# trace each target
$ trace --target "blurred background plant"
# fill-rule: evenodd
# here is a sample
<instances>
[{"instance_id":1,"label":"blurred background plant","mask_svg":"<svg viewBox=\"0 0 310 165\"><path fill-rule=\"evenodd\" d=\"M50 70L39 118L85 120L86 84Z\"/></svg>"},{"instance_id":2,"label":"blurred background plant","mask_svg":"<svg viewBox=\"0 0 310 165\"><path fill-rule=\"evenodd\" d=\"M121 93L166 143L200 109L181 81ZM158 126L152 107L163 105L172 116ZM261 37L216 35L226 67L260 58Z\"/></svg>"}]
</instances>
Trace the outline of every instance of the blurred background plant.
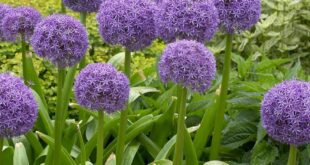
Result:
<instances>
[{"instance_id":1,"label":"blurred background plant","mask_svg":"<svg viewBox=\"0 0 310 165\"><path fill-rule=\"evenodd\" d=\"M235 37L233 42L233 70L231 76L231 85L229 92L228 114L225 118L227 122L223 134L221 160L231 160L229 164L247 164L260 165L273 163L278 164L285 164L288 154L288 148L266 137L266 133L261 126L259 113L261 101L265 92L277 83L287 79L297 79L310 80L310 0L262 0L262 13L261 20L254 28ZM161 90L161 93L154 93L139 97L132 107L140 117L146 115L156 108L159 109L152 113L160 113L171 107L173 87L169 85L170 89L160 83L156 77L156 64L157 58L166 46L161 40L156 40L152 46L140 52L135 53L132 60L133 75L131 79L133 86L139 85L150 86ZM121 47L112 47L102 42L98 33L98 29L94 13L87 20L90 45L88 62L109 62L122 69L122 55L123 51ZM188 106L188 117L186 121L188 127L199 124L205 111L211 108L212 97L220 82L219 77L214 83L210 91L204 96L196 94L191 94L191 101ZM34 64L38 72L50 107L54 107L56 102L55 74L51 64L34 57ZM21 76L21 57L18 53L20 48L18 44L0 43L0 72L11 71ZM59 1L43 0L25 0L21 1L11 0L0 0L1 2L15 6L30 5L37 9L46 16L60 11ZM225 46L224 36L218 33L214 39L206 45L217 55L218 66L221 67L223 61L222 56ZM308 165L310 158L310 145L301 148L299 160L302 165ZM86 128L87 140L94 134L95 120L91 120ZM134 89L138 96L152 89ZM68 10L68 14L79 18L78 14ZM140 156L151 157L145 153L139 151ZM209 148L205 148L204 155L209 154ZM72 116L77 113L74 109L70 111ZM137 148L136 141L129 145ZM138 150L147 150L142 147ZM54 108L48 109L54 112Z\"/></svg>"}]
</instances>

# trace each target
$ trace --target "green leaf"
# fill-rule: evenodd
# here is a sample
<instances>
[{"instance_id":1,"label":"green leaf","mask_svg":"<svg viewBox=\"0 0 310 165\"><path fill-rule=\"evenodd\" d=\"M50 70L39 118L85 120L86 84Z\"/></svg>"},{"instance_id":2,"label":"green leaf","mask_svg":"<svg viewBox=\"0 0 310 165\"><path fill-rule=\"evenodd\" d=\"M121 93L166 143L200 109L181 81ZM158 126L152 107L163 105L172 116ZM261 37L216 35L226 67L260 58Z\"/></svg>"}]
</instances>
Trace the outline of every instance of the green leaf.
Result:
<instances>
[{"instance_id":1,"label":"green leaf","mask_svg":"<svg viewBox=\"0 0 310 165\"><path fill-rule=\"evenodd\" d=\"M144 94L154 92L158 92L160 91L155 88L151 87L133 87L130 89L129 102L130 103L134 102L137 98Z\"/></svg>"},{"instance_id":2,"label":"green leaf","mask_svg":"<svg viewBox=\"0 0 310 165\"><path fill-rule=\"evenodd\" d=\"M116 158L115 154L111 154L105 163L105 165L116 165Z\"/></svg>"},{"instance_id":3,"label":"green leaf","mask_svg":"<svg viewBox=\"0 0 310 165\"><path fill-rule=\"evenodd\" d=\"M132 140L136 137L143 132L147 130L152 127L154 123L158 121L158 120L161 116L162 115L158 115L156 116L150 115L147 119L146 116L143 117L132 125L128 127L125 142L126 140L126 143ZM116 139L115 139L106 147L104 155L104 160L108 158L108 156L112 153L116 146ZM142 121L143 119L143 123ZM149 118L150 117L152 118Z\"/></svg>"},{"instance_id":4,"label":"green leaf","mask_svg":"<svg viewBox=\"0 0 310 165\"><path fill-rule=\"evenodd\" d=\"M70 154L66 151L64 147L62 147L61 151L57 151L60 152L61 152L61 161L63 164L70 165L75 165L75 163L73 159L71 158ZM38 132L36 132L41 139L45 142L53 149L54 149L54 139L42 133L37 131Z\"/></svg>"},{"instance_id":5,"label":"green leaf","mask_svg":"<svg viewBox=\"0 0 310 165\"><path fill-rule=\"evenodd\" d=\"M221 161L213 160L215 161L210 161L203 164L205 165L230 165L226 163Z\"/></svg>"},{"instance_id":6,"label":"green leaf","mask_svg":"<svg viewBox=\"0 0 310 165\"><path fill-rule=\"evenodd\" d=\"M5 162L6 165L13 165L13 159L14 151L13 147L9 146L10 147L6 147L2 152L2 161Z\"/></svg>"},{"instance_id":7,"label":"green leaf","mask_svg":"<svg viewBox=\"0 0 310 165\"><path fill-rule=\"evenodd\" d=\"M267 143L268 142L263 141L254 148L253 151L251 158L251 165L264 165L272 163L276 158L279 154L277 147L274 146Z\"/></svg>"},{"instance_id":8,"label":"green leaf","mask_svg":"<svg viewBox=\"0 0 310 165\"><path fill-rule=\"evenodd\" d=\"M278 16L277 12L274 12L273 14L269 16L266 20L262 21L261 26L264 30L265 29L267 28L274 23L274 22L277 18Z\"/></svg>"},{"instance_id":9,"label":"green leaf","mask_svg":"<svg viewBox=\"0 0 310 165\"><path fill-rule=\"evenodd\" d=\"M242 145L254 139L255 139L257 130L256 123L247 121L242 121L240 122L234 123L230 123L228 127L229 128L224 129L227 130L224 134L222 141L222 145L223 145L226 147L233 149L237 148Z\"/></svg>"},{"instance_id":10,"label":"green leaf","mask_svg":"<svg viewBox=\"0 0 310 165\"><path fill-rule=\"evenodd\" d=\"M196 152L195 147L192 140L190 135L188 131L184 128L185 129L184 134L185 132L184 139L184 147L185 151L184 152L186 160L187 163L185 164L198 165L198 161Z\"/></svg>"},{"instance_id":11,"label":"green leaf","mask_svg":"<svg viewBox=\"0 0 310 165\"><path fill-rule=\"evenodd\" d=\"M162 160L168 158L176 142L176 135L174 135L164 146L158 154L155 159L156 160ZM193 127L187 128L187 131L190 133L197 131L199 128L199 126L197 126Z\"/></svg>"},{"instance_id":12,"label":"green leaf","mask_svg":"<svg viewBox=\"0 0 310 165\"><path fill-rule=\"evenodd\" d=\"M298 77L298 73L302 70L302 68L300 60L298 60L294 66L293 68L289 69L289 70L285 77L286 80L296 79Z\"/></svg>"},{"instance_id":13,"label":"green leaf","mask_svg":"<svg viewBox=\"0 0 310 165\"><path fill-rule=\"evenodd\" d=\"M51 122L51 121L47 108L45 107L43 102L42 101L40 96L34 91L32 91L34 95L39 106L39 116L41 119L46 130L46 131L49 135L53 135L54 131L53 130L53 126Z\"/></svg>"},{"instance_id":14,"label":"green leaf","mask_svg":"<svg viewBox=\"0 0 310 165\"><path fill-rule=\"evenodd\" d=\"M149 164L150 165L173 165L173 162L169 160L165 160L167 159L163 160L157 160Z\"/></svg>"},{"instance_id":15,"label":"green leaf","mask_svg":"<svg viewBox=\"0 0 310 165\"><path fill-rule=\"evenodd\" d=\"M278 59L270 60L266 59L264 60L257 65L256 69L257 71L261 71L272 68L272 67L276 67L291 61L291 59Z\"/></svg>"},{"instance_id":16,"label":"green leaf","mask_svg":"<svg viewBox=\"0 0 310 165\"><path fill-rule=\"evenodd\" d=\"M114 67L119 68L122 66L123 66L125 58L125 52L120 52L122 53L119 53L115 55L109 59L108 63L112 64Z\"/></svg>"},{"instance_id":17,"label":"green leaf","mask_svg":"<svg viewBox=\"0 0 310 165\"><path fill-rule=\"evenodd\" d=\"M261 120L258 124L257 136L256 139L257 139L255 145L259 144L264 138L267 134L265 130L262 126Z\"/></svg>"},{"instance_id":18,"label":"green leaf","mask_svg":"<svg viewBox=\"0 0 310 165\"><path fill-rule=\"evenodd\" d=\"M15 148L13 159L13 164L16 165L29 165L29 163L25 147L24 147L23 143L16 143Z\"/></svg>"},{"instance_id":19,"label":"green leaf","mask_svg":"<svg viewBox=\"0 0 310 165\"><path fill-rule=\"evenodd\" d=\"M124 154L123 163L121 164L125 165L128 164L132 164L133 161L137 153L140 146L140 143L136 141L134 141L130 143L126 148Z\"/></svg>"}]
</instances>

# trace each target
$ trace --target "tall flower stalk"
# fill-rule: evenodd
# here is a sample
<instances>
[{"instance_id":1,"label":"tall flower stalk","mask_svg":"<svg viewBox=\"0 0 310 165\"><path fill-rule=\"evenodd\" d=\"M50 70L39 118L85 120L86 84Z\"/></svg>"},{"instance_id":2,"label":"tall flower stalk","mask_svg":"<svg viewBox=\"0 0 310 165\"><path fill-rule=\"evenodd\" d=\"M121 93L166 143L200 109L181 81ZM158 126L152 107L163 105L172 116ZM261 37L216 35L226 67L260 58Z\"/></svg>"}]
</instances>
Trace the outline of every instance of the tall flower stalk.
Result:
<instances>
[{"instance_id":1,"label":"tall flower stalk","mask_svg":"<svg viewBox=\"0 0 310 165\"><path fill-rule=\"evenodd\" d=\"M103 140L104 111L111 113L115 112L124 108L128 100L129 94L129 81L127 77L122 73L118 72L114 67L108 64L95 63L97 64L91 64L85 67L81 72L76 81L75 86L75 95L79 104L89 109L98 111L97 146L97 163L95 164L102 165L103 163Z\"/></svg>"},{"instance_id":2,"label":"tall flower stalk","mask_svg":"<svg viewBox=\"0 0 310 165\"><path fill-rule=\"evenodd\" d=\"M2 26L0 34L0 39L3 39L7 41L16 42L20 42L21 47L22 59L22 70L23 76L25 83L35 90L41 98L45 107L47 104L39 80L38 76L33 65L32 59L33 58L27 55L28 47L27 43L30 39L33 34L35 27L41 20L41 15L38 11L33 8L29 7L20 7L13 9L6 9L7 14L3 15L2 22Z\"/></svg>"},{"instance_id":3,"label":"tall flower stalk","mask_svg":"<svg viewBox=\"0 0 310 165\"><path fill-rule=\"evenodd\" d=\"M212 160L218 159L218 155L220 144L221 136L221 132L223 127L224 121L224 115L227 103L226 104L227 98L227 94L229 83L231 64L231 58L232 44L232 40L233 36L231 34L227 34L226 39L226 46L224 62L223 76L222 81L219 98L217 111L215 122L214 132L212 140L210 158Z\"/></svg>"},{"instance_id":4,"label":"tall flower stalk","mask_svg":"<svg viewBox=\"0 0 310 165\"><path fill-rule=\"evenodd\" d=\"M177 90L179 94L178 95L178 103L177 108L179 113L178 118L177 132L177 136L175 150L173 159L173 163L174 165L178 165L183 164L183 157L184 143L184 139L186 128L185 124L186 110L186 102L187 90L185 87L179 86L178 86Z\"/></svg>"},{"instance_id":5,"label":"tall flower stalk","mask_svg":"<svg viewBox=\"0 0 310 165\"><path fill-rule=\"evenodd\" d=\"M104 129L103 131L104 125L104 112L102 111L98 111L98 119L97 136L98 136L97 139L97 151L96 164L99 165L103 165L103 153L104 149L103 145L104 141Z\"/></svg>"},{"instance_id":6,"label":"tall flower stalk","mask_svg":"<svg viewBox=\"0 0 310 165\"><path fill-rule=\"evenodd\" d=\"M177 91L178 95L177 108L178 113L177 138L174 153L173 164L178 165L183 164L183 159L184 141L187 129L185 125L186 111L186 102L187 90L191 89L196 92L203 93L207 91L211 84L211 81L215 78L216 68L216 64L215 59L212 53L202 44L195 41L185 40L181 40L174 43L168 44L161 57L158 66L160 76L161 80L165 83L172 81L178 85Z\"/></svg>"},{"instance_id":7,"label":"tall flower stalk","mask_svg":"<svg viewBox=\"0 0 310 165\"><path fill-rule=\"evenodd\" d=\"M298 148L294 145L290 145L289 157L288 160L287 165L297 165L297 156Z\"/></svg>"},{"instance_id":8,"label":"tall flower stalk","mask_svg":"<svg viewBox=\"0 0 310 165\"><path fill-rule=\"evenodd\" d=\"M259 20L261 12L261 4L260 0L232 0L228 1L218 0L214 0L215 7L218 9L218 12L223 31L226 33L226 45L224 61L223 75L221 87L220 94L218 102L217 111L214 129L211 146L211 152L209 157L212 161L219 158L219 151L221 139L221 133L224 125L224 116L226 108L227 102L227 93L229 85L229 79L231 64L231 60L232 42L233 34L242 32L243 31L249 29L256 24ZM234 12L238 10L240 12Z\"/></svg>"},{"instance_id":9,"label":"tall flower stalk","mask_svg":"<svg viewBox=\"0 0 310 165\"><path fill-rule=\"evenodd\" d=\"M297 165L297 158L298 146L309 144L310 140L310 126L309 128L310 114L309 108L310 106L309 102L310 94L310 83L308 82L293 80L289 80L281 83L277 85L272 88L265 94L262 102L261 111L262 126L266 129L267 134L272 138L284 144L290 144L290 150L287 165Z\"/></svg>"},{"instance_id":10,"label":"tall flower stalk","mask_svg":"<svg viewBox=\"0 0 310 165\"><path fill-rule=\"evenodd\" d=\"M117 161L117 165L121 165L122 164L124 148L125 148L125 142L127 125L128 107L130 105L127 105L127 108L121 112L120 123L118 134L117 145L116 151ZM127 48L125 51L124 72L125 74L128 78L131 76L131 69L130 65L131 61L131 53Z\"/></svg>"},{"instance_id":11,"label":"tall flower stalk","mask_svg":"<svg viewBox=\"0 0 310 165\"><path fill-rule=\"evenodd\" d=\"M59 0L61 1L60 4L61 8L60 13L65 14L66 12L66 8L64 3L63 0Z\"/></svg>"},{"instance_id":12,"label":"tall flower stalk","mask_svg":"<svg viewBox=\"0 0 310 165\"><path fill-rule=\"evenodd\" d=\"M57 81L57 103L56 108L55 129L54 158L54 164L56 165L60 164L60 154L63 130L67 113L68 105L72 86L77 64L78 64L83 57L84 57L88 47L88 40L86 30L80 22L69 16L58 14L47 17L37 25L33 36L31 42L31 44L38 56L42 57L48 60L56 66L58 70ZM66 72L66 68L69 68L67 75Z\"/></svg>"},{"instance_id":13,"label":"tall flower stalk","mask_svg":"<svg viewBox=\"0 0 310 165\"><path fill-rule=\"evenodd\" d=\"M152 41L156 38L155 31L154 13L156 10L155 4L150 1L146 0L116 0L114 1L103 1L100 7L99 11L97 15L97 20L99 24L99 30L101 35L105 42L114 45L122 45L125 49L125 56L124 71L129 80L130 78L130 72L131 52L139 50L151 45ZM121 165L123 161L123 157L125 146L125 135L127 127L127 118L129 106L127 104L127 108L121 112L121 116L117 142L116 155L116 164ZM114 19L116 18L122 18L120 19Z\"/></svg>"},{"instance_id":14,"label":"tall flower stalk","mask_svg":"<svg viewBox=\"0 0 310 165\"><path fill-rule=\"evenodd\" d=\"M56 165L60 164L60 159L59 154L55 154L61 150L62 138L62 119L64 115L64 111L62 110L62 106L63 90L64 80L66 76L66 70L61 68L58 68L57 83L57 101L56 108L55 127L55 135L54 160L54 165Z\"/></svg>"},{"instance_id":15,"label":"tall flower stalk","mask_svg":"<svg viewBox=\"0 0 310 165\"><path fill-rule=\"evenodd\" d=\"M81 13L80 11L80 19L81 23L85 26L86 29L87 12L82 11ZM80 70L84 68L87 64L86 60L86 56L84 56L80 62L79 64L79 68Z\"/></svg>"}]
</instances>

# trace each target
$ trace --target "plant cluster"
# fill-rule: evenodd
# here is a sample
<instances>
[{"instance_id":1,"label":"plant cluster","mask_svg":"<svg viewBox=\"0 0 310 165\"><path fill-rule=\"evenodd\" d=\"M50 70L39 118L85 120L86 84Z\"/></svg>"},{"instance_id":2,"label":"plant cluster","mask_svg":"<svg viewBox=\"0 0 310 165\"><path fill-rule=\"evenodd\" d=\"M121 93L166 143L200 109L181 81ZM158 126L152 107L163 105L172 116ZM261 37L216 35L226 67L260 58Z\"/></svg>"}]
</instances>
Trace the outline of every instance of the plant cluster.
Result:
<instances>
[{"instance_id":1,"label":"plant cluster","mask_svg":"<svg viewBox=\"0 0 310 165\"><path fill-rule=\"evenodd\" d=\"M295 60L279 58L271 59L263 56L259 62L257 50L264 53L251 43L261 43L258 35L270 20L265 19L264 10L260 0L171 0L153 1L149 0L79 1L61 0L61 4L58 8L60 15L52 11L44 18L35 8L23 6L15 7L0 3L0 38L2 43L15 45L20 60L16 65L21 71L21 78L10 73L0 73L0 160L8 164L94 164L98 165L107 164L171 164L175 165L188 164L238 164L242 163L259 164L286 164L290 165L305 164L310 160L309 149L310 135L310 87L309 78L302 69L299 57ZM103 46L115 45L116 49L124 51L108 59L107 63L97 62L92 56ZM143 63L144 67L132 65L138 63L137 59L146 60L149 47L155 42L153 49L158 45L157 60L150 60L151 64ZM42 62L54 74L52 79L44 79L36 69ZM48 96L42 82L50 82L54 88L53 98ZM240 56L236 52L236 45L243 38L249 39L243 44ZM67 7L80 15L80 21L68 14ZM88 20L98 21L98 29L92 26ZM255 49L249 51L245 49L247 44ZM99 34L104 43L98 44L96 40L100 40ZM55 107L48 104L54 99ZM16 142L17 137L21 138L20 142Z\"/></svg>"}]
</instances>

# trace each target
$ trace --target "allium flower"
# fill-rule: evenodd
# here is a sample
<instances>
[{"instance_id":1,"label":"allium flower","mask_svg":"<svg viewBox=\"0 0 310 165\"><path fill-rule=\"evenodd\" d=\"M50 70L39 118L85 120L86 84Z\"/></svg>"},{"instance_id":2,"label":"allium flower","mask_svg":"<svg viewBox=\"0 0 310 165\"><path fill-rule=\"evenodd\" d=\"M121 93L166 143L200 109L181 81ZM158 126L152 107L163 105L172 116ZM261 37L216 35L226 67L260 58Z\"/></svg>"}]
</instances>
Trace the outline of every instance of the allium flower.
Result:
<instances>
[{"instance_id":1,"label":"allium flower","mask_svg":"<svg viewBox=\"0 0 310 165\"><path fill-rule=\"evenodd\" d=\"M126 76L122 73L117 71L113 66L109 64L96 63L94 64L90 64L85 68L81 72L77 78L74 87L75 91L75 95L78 103L83 106L92 110L104 110L110 113L123 109L128 99L129 95L129 81Z\"/></svg>"},{"instance_id":2,"label":"allium flower","mask_svg":"<svg viewBox=\"0 0 310 165\"><path fill-rule=\"evenodd\" d=\"M2 73L0 76L0 137L11 137L18 136L24 134L30 130L33 126L37 118L38 107L35 99L30 89L25 85L21 79L14 76L8 73Z\"/></svg>"},{"instance_id":3,"label":"allium flower","mask_svg":"<svg viewBox=\"0 0 310 165\"><path fill-rule=\"evenodd\" d=\"M156 3L157 4L161 3L163 0L154 0Z\"/></svg>"},{"instance_id":4,"label":"allium flower","mask_svg":"<svg viewBox=\"0 0 310 165\"><path fill-rule=\"evenodd\" d=\"M215 78L216 70L216 62L214 57L212 53L202 44L195 41L183 40L173 43L169 44L165 50L159 62L159 71L162 81L166 83L171 80L175 83L180 84L186 87L198 92L203 93L210 87L211 81Z\"/></svg>"},{"instance_id":5,"label":"allium flower","mask_svg":"<svg viewBox=\"0 0 310 165\"><path fill-rule=\"evenodd\" d=\"M44 19L37 25L33 36L31 42L35 52L41 57L45 58L51 61L56 66L61 68L70 67L78 63L84 56L87 50L88 46L88 39L87 35L86 30L80 22L69 16L57 14L55 14Z\"/></svg>"},{"instance_id":6,"label":"allium flower","mask_svg":"<svg viewBox=\"0 0 310 165\"><path fill-rule=\"evenodd\" d=\"M264 99L262 103L261 114L263 127L266 129L268 134L274 139L280 142L287 144L301 145L305 144L310 143L310 83L296 80L292 80L290 81L285 81L277 85L271 89L265 94Z\"/></svg>"},{"instance_id":7,"label":"allium flower","mask_svg":"<svg viewBox=\"0 0 310 165\"><path fill-rule=\"evenodd\" d=\"M29 41L31 37L33 34L35 27L41 20L41 15L38 11L31 7L19 7L14 9L10 10L10 12L6 14L1 23L2 30L4 38L9 41L16 41L20 39L21 35L24 35L26 41Z\"/></svg>"},{"instance_id":8,"label":"allium flower","mask_svg":"<svg viewBox=\"0 0 310 165\"><path fill-rule=\"evenodd\" d=\"M63 0L64 5L71 9L78 12L97 12L99 8L101 3L102 3L102 0Z\"/></svg>"},{"instance_id":9,"label":"allium flower","mask_svg":"<svg viewBox=\"0 0 310 165\"><path fill-rule=\"evenodd\" d=\"M157 13L155 18L156 24L156 28L157 34L161 37L167 42L173 42L178 39L184 39L195 40L201 42L208 41L212 39L217 29L219 22L217 10L212 0L164 0L158 4L159 11Z\"/></svg>"},{"instance_id":10,"label":"allium flower","mask_svg":"<svg viewBox=\"0 0 310 165\"><path fill-rule=\"evenodd\" d=\"M3 35L2 28L2 23L3 19L7 13L8 13L13 9L9 6L5 4L1 4L0 2L0 41L5 41L5 39Z\"/></svg>"},{"instance_id":11,"label":"allium flower","mask_svg":"<svg viewBox=\"0 0 310 165\"><path fill-rule=\"evenodd\" d=\"M154 14L156 7L155 3L154 3L149 0L107 0L102 3L97 16L97 21L98 19L100 33L102 37L106 42L114 45L118 44L124 46L131 51L139 50L149 46L156 37L155 33Z\"/></svg>"},{"instance_id":12,"label":"allium flower","mask_svg":"<svg viewBox=\"0 0 310 165\"><path fill-rule=\"evenodd\" d=\"M250 28L258 22L261 14L261 0L214 0L215 6L217 7L220 19L225 31L230 34L231 34L245 30Z\"/></svg>"}]
</instances>

